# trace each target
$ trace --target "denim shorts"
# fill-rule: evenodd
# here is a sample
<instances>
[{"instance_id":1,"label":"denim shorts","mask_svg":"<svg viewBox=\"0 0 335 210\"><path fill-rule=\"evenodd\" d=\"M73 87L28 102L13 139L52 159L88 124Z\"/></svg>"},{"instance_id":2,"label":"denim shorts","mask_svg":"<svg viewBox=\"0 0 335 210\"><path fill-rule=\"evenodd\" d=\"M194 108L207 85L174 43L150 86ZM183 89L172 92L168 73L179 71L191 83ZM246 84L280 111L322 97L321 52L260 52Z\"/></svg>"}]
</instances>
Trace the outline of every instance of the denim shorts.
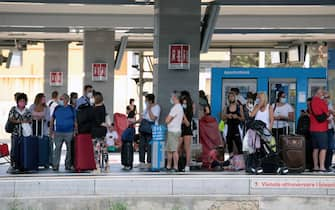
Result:
<instances>
[{"instance_id":1,"label":"denim shorts","mask_svg":"<svg viewBox=\"0 0 335 210\"><path fill-rule=\"evenodd\" d=\"M323 132L311 132L312 143L313 149L328 149L328 135L327 131Z\"/></svg>"}]
</instances>

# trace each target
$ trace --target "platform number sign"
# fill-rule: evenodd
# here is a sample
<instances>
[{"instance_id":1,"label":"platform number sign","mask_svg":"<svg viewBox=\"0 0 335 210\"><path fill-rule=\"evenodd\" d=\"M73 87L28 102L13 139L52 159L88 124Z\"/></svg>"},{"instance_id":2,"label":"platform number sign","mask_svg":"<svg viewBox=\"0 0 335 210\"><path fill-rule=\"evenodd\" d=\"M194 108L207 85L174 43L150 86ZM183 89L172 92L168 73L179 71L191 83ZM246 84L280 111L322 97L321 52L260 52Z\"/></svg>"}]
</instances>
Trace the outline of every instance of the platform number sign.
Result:
<instances>
[{"instance_id":1,"label":"platform number sign","mask_svg":"<svg viewBox=\"0 0 335 210\"><path fill-rule=\"evenodd\" d=\"M169 59L168 68L171 69L190 69L190 45L186 44L171 44L173 45L169 45Z\"/></svg>"},{"instance_id":2,"label":"platform number sign","mask_svg":"<svg viewBox=\"0 0 335 210\"><path fill-rule=\"evenodd\" d=\"M108 79L108 64L104 63L93 63L92 66L92 81L107 81Z\"/></svg>"},{"instance_id":3,"label":"platform number sign","mask_svg":"<svg viewBox=\"0 0 335 210\"><path fill-rule=\"evenodd\" d=\"M49 82L50 86L62 86L63 84L63 72L50 72L50 77Z\"/></svg>"}]
</instances>

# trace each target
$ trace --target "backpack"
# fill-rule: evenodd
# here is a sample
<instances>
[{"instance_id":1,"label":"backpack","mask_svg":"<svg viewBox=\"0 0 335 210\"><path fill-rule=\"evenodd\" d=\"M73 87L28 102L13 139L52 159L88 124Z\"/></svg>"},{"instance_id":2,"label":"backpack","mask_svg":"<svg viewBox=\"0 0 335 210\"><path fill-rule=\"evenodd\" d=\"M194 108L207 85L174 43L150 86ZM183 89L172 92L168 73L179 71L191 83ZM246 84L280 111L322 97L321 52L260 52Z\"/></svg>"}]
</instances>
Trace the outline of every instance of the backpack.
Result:
<instances>
[{"instance_id":1,"label":"backpack","mask_svg":"<svg viewBox=\"0 0 335 210\"><path fill-rule=\"evenodd\" d=\"M77 114L78 133L80 134L87 133L91 133L92 129L93 117L93 107L90 106L86 104L83 104L78 107Z\"/></svg>"},{"instance_id":2,"label":"backpack","mask_svg":"<svg viewBox=\"0 0 335 210\"><path fill-rule=\"evenodd\" d=\"M298 120L297 129L297 134L304 135L309 133L310 121L309 116L307 115L301 115Z\"/></svg>"}]
</instances>

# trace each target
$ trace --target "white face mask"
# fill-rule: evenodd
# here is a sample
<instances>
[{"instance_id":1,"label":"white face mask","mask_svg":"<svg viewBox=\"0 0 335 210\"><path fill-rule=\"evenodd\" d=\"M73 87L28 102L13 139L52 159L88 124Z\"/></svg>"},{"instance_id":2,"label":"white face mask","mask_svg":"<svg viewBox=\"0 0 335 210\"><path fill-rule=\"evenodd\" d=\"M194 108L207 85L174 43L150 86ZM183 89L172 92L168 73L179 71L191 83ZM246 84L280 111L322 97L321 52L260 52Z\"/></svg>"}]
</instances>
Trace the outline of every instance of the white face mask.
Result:
<instances>
[{"instance_id":1,"label":"white face mask","mask_svg":"<svg viewBox=\"0 0 335 210\"><path fill-rule=\"evenodd\" d=\"M90 98L90 104L93 105L95 103L95 99L93 98L94 97Z\"/></svg>"},{"instance_id":2,"label":"white face mask","mask_svg":"<svg viewBox=\"0 0 335 210\"><path fill-rule=\"evenodd\" d=\"M93 97L93 93L92 92L88 92L87 95L88 98L92 98Z\"/></svg>"},{"instance_id":3,"label":"white face mask","mask_svg":"<svg viewBox=\"0 0 335 210\"><path fill-rule=\"evenodd\" d=\"M184 104L182 105L184 109L187 109L187 104Z\"/></svg>"},{"instance_id":4,"label":"white face mask","mask_svg":"<svg viewBox=\"0 0 335 210\"><path fill-rule=\"evenodd\" d=\"M173 104L174 104L174 102L172 98L170 98L170 103Z\"/></svg>"}]
</instances>

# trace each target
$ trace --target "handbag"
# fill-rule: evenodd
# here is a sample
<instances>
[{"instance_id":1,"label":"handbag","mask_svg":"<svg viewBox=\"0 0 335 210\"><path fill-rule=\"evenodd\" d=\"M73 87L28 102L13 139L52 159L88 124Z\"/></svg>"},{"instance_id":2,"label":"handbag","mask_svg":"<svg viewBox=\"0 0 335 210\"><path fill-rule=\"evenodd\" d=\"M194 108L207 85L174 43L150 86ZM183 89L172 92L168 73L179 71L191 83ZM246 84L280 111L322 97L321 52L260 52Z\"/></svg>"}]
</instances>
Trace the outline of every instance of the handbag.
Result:
<instances>
[{"instance_id":1,"label":"handbag","mask_svg":"<svg viewBox=\"0 0 335 210\"><path fill-rule=\"evenodd\" d=\"M142 119L139 127L139 132L142 133L151 134L152 132L152 125L154 125L154 122L148 121L150 120Z\"/></svg>"},{"instance_id":2,"label":"handbag","mask_svg":"<svg viewBox=\"0 0 335 210\"><path fill-rule=\"evenodd\" d=\"M5 125L5 131L8 133L12 133L14 131L15 125L14 123L13 123L8 119Z\"/></svg>"}]
</instances>

